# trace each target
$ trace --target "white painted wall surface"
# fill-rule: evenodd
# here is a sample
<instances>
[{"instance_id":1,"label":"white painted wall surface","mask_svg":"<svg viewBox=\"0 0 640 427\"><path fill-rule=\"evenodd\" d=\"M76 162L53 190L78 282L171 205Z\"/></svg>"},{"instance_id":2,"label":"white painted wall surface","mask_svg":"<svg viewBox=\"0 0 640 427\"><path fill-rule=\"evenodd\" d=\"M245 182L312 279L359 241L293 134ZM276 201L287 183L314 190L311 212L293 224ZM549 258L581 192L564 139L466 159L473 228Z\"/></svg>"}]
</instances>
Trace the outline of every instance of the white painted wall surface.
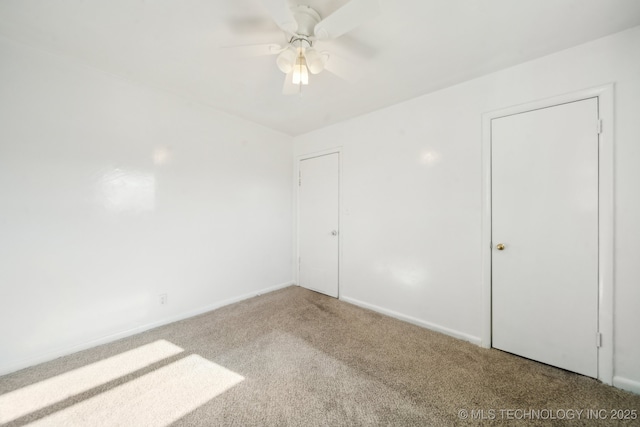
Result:
<instances>
[{"instance_id":1,"label":"white painted wall surface","mask_svg":"<svg viewBox=\"0 0 640 427\"><path fill-rule=\"evenodd\" d=\"M291 282L291 137L170 95L164 94L81 65L67 59L33 50L0 38L0 374L94 344L215 307ZM160 306L158 294L168 293L168 304Z\"/></svg>"},{"instance_id":2,"label":"white painted wall surface","mask_svg":"<svg viewBox=\"0 0 640 427\"><path fill-rule=\"evenodd\" d=\"M343 299L373 308L478 343L480 339L482 323L481 272L481 167L482 113L609 83L615 83L615 122L603 126L615 126L615 342L614 385L640 393L640 309L640 251L640 167L640 26L627 31L430 94L329 127L294 138L294 152L297 156L337 146L343 146L341 295Z\"/></svg>"}]
</instances>

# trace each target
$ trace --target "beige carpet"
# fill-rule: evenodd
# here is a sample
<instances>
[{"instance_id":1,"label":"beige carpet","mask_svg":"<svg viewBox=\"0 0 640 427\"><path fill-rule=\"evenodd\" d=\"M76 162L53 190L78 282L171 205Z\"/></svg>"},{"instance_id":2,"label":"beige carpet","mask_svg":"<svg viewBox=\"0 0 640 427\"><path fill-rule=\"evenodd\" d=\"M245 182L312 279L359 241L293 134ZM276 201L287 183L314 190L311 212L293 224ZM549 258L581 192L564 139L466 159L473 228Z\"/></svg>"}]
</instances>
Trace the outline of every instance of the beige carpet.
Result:
<instances>
[{"instance_id":1,"label":"beige carpet","mask_svg":"<svg viewBox=\"0 0 640 427\"><path fill-rule=\"evenodd\" d=\"M0 422L10 426L105 425L157 426L170 425L303 426L326 425L468 426L481 424L514 425L640 425L640 420L615 421L612 416L629 416L640 411L640 397L605 385L588 378L494 350L488 350L347 304L295 286L125 339L59 359L0 378Z\"/></svg>"}]
</instances>

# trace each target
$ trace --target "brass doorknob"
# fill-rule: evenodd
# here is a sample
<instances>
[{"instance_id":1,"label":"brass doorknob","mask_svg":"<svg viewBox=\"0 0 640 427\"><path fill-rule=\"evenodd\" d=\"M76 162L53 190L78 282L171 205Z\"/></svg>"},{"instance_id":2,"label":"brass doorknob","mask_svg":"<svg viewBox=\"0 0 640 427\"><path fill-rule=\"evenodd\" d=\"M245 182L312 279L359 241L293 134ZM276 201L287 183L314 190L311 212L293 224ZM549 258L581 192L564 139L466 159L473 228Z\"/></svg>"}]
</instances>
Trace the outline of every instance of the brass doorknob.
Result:
<instances>
[{"instance_id":1,"label":"brass doorknob","mask_svg":"<svg viewBox=\"0 0 640 427\"><path fill-rule=\"evenodd\" d=\"M496 248L499 250L504 250L505 247L504 244L500 243L496 245Z\"/></svg>"}]
</instances>

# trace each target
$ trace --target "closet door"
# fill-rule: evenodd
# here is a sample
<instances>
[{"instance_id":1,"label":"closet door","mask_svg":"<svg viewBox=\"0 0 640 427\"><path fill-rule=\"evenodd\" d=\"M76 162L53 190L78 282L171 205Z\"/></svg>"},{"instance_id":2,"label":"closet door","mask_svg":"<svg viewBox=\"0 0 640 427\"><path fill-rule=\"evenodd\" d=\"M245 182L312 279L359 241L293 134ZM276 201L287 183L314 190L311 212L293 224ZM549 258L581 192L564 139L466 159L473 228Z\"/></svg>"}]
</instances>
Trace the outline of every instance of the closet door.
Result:
<instances>
[{"instance_id":1,"label":"closet door","mask_svg":"<svg viewBox=\"0 0 640 427\"><path fill-rule=\"evenodd\" d=\"M299 285L315 291L334 297L338 297L339 275L339 152L301 160L299 166L298 218L299 260Z\"/></svg>"},{"instance_id":2,"label":"closet door","mask_svg":"<svg viewBox=\"0 0 640 427\"><path fill-rule=\"evenodd\" d=\"M494 119L491 126L492 180L492 343L495 348L592 377L597 377L598 271L598 99L593 98Z\"/></svg>"}]
</instances>

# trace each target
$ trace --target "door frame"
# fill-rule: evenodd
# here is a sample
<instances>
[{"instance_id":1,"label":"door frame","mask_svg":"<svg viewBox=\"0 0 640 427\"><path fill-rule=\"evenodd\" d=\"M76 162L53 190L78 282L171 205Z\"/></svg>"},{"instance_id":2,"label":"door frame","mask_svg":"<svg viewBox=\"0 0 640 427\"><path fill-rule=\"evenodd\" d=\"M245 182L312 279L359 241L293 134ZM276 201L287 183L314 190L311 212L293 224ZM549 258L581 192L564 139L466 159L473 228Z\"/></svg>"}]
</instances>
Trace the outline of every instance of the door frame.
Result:
<instances>
[{"instance_id":1,"label":"door frame","mask_svg":"<svg viewBox=\"0 0 640 427\"><path fill-rule=\"evenodd\" d=\"M301 161L333 154L338 154L338 250L338 294L337 298L341 299L342 241L342 197L343 193L342 189L343 163L342 146L332 148L308 153L297 156L294 160L294 183L295 205L296 212L295 217L294 242L295 246L295 256L293 264L295 282L299 287L300 259L300 245L299 236L300 214L299 197L300 187L299 182Z\"/></svg>"},{"instance_id":2,"label":"door frame","mask_svg":"<svg viewBox=\"0 0 640 427\"><path fill-rule=\"evenodd\" d=\"M597 98L599 119L603 122L599 137L598 208L598 331L602 336L601 345L598 349L598 379L606 384L613 385L614 331L613 319L614 307L614 121L614 83L582 90L550 98L513 106L483 114L482 119L482 237L482 324L481 347L492 348L492 253L491 240L492 232L491 225L492 211L491 188L491 121L498 118L591 98ZM598 124L594 123L594 132ZM594 335L594 346L597 339Z\"/></svg>"}]
</instances>

